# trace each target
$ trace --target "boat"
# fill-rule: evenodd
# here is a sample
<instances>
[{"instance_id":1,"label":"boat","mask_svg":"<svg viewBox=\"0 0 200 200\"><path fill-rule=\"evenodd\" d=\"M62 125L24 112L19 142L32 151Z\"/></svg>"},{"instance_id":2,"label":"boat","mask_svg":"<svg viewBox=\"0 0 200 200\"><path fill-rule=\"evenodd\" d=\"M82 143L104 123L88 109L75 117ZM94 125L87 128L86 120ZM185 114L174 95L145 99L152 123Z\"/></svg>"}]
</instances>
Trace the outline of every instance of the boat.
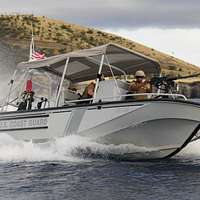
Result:
<instances>
[{"instance_id":1,"label":"boat","mask_svg":"<svg viewBox=\"0 0 200 200\"><path fill-rule=\"evenodd\" d=\"M200 104L190 101L183 95L170 92L162 92L159 87L154 93L134 94L128 94L128 88L129 84L127 79L128 75L133 74L138 70L142 70L150 77L157 76L159 81L161 70L159 62L142 54L112 43L109 43L104 45L88 49L81 50L54 56L39 60L24 62L18 64L11 80L9 93L2 102L2 109L0 113L0 132L5 133L18 140L37 142L45 142L53 139L70 135L77 135L88 138L101 144L118 146L119 145L128 144L145 149L145 158L170 158L178 153L192 141L199 139L198 133L200 128ZM82 83L91 80L96 80L93 98L81 99L79 94L71 89L71 85ZM140 159L140 152L129 152L123 156L133 157L137 154ZM137 100L137 95L145 95L146 99ZM102 73L104 77L112 77L108 79L102 79ZM117 75L122 79L116 79Z\"/></svg>"}]
</instances>

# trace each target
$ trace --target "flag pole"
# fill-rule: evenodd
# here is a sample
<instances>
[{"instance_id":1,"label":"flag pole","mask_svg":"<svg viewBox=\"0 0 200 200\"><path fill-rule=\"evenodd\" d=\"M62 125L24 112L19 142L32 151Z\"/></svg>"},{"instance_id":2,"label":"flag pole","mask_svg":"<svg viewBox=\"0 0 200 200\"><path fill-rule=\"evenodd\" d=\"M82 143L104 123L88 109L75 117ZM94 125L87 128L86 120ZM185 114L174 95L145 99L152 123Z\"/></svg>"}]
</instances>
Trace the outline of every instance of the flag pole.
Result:
<instances>
[{"instance_id":1,"label":"flag pole","mask_svg":"<svg viewBox=\"0 0 200 200\"><path fill-rule=\"evenodd\" d=\"M29 55L29 62L31 61L38 60L46 58L44 53L42 53L35 51L34 38L33 25L31 21L31 33L32 31L31 36L30 48L29 52L30 50Z\"/></svg>"},{"instance_id":2,"label":"flag pole","mask_svg":"<svg viewBox=\"0 0 200 200\"><path fill-rule=\"evenodd\" d=\"M34 38L33 29L33 25L31 21L31 34L32 32L31 37L30 50L29 49L30 52L29 57L29 61L33 60L32 59L32 56L35 51L34 44Z\"/></svg>"}]
</instances>

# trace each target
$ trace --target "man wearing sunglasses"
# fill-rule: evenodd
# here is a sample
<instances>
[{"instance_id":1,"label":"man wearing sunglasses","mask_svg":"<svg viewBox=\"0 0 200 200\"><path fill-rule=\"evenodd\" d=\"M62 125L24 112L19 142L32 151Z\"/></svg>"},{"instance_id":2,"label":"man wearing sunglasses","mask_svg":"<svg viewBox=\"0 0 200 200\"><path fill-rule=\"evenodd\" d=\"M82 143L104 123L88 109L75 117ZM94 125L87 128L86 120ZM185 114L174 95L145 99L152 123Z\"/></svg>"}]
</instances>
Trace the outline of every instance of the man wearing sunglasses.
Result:
<instances>
[{"instance_id":1,"label":"man wearing sunglasses","mask_svg":"<svg viewBox=\"0 0 200 200\"><path fill-rule=\"evenodd\" d=\"M138 70L137 72L136 70L135 76L135 80L130 83L129 88L129 92L134 94L143 93L150 93L152 90L150 83L147 82L145 78L146 77L144 71L140 70ZM142 100L147 98L147 96L145 95L141 95L133 97L138 100Z\"/></svg>"}]
</instances>

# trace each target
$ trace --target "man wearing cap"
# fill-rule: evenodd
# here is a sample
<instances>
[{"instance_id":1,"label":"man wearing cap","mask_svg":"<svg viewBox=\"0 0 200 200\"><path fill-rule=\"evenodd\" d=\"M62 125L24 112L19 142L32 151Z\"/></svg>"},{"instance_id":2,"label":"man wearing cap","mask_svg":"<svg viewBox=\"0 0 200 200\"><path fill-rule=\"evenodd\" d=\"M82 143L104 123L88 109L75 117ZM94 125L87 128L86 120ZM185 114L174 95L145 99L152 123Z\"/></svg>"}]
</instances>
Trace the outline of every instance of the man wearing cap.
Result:
<instances>
[{"instance_id":1,"label":"man wearing cap","mask_svg":"<svg viewBox=\"0 0 200 200\"><path fill-rule=\"evenodd\" d=\"M129 92L134 93L132 94L143 93L150 93L152 90L151 85L147 82L145 78L145 74L142 70L138 70L137 72L136 70L135 76L136 80L132 81L129 86ZM147 98L147 96L145 95L141 95L133 97L138 100L142 100Z\"/></svg>"}]
</instances>

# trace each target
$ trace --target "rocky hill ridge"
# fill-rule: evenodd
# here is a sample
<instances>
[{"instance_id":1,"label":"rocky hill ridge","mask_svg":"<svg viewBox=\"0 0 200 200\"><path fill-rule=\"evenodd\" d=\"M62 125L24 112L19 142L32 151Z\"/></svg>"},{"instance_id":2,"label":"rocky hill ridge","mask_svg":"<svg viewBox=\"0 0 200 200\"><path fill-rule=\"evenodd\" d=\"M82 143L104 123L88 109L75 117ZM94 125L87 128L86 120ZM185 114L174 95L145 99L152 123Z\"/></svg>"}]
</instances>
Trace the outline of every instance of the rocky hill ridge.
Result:
<instances>
[{"instance_id":1,"label":"rocky hill ridge","mask_svg":"<svg viewBox=\"0 0 200 200\"><path fill-rule=\"evenodd\" d=\"M38 17L31 15L0 15L0 24L1 28L0 35L0 40L7 44L12 48L16 48L22 50L27 50L26 59L28 56L28 50L30 43L32 26L33 30L35 39L35 45L48 56L80 49L88 48L100 45L110 42L118 44L150 57L159 61L164 75L169 74L173 76L181 76L199 72L199 68L196 66L179 59L138 43L118 36L113 34L103 32L98 30L64 22L63 21L48 19L46 16Z\"/></svg>"}]
</instances>

